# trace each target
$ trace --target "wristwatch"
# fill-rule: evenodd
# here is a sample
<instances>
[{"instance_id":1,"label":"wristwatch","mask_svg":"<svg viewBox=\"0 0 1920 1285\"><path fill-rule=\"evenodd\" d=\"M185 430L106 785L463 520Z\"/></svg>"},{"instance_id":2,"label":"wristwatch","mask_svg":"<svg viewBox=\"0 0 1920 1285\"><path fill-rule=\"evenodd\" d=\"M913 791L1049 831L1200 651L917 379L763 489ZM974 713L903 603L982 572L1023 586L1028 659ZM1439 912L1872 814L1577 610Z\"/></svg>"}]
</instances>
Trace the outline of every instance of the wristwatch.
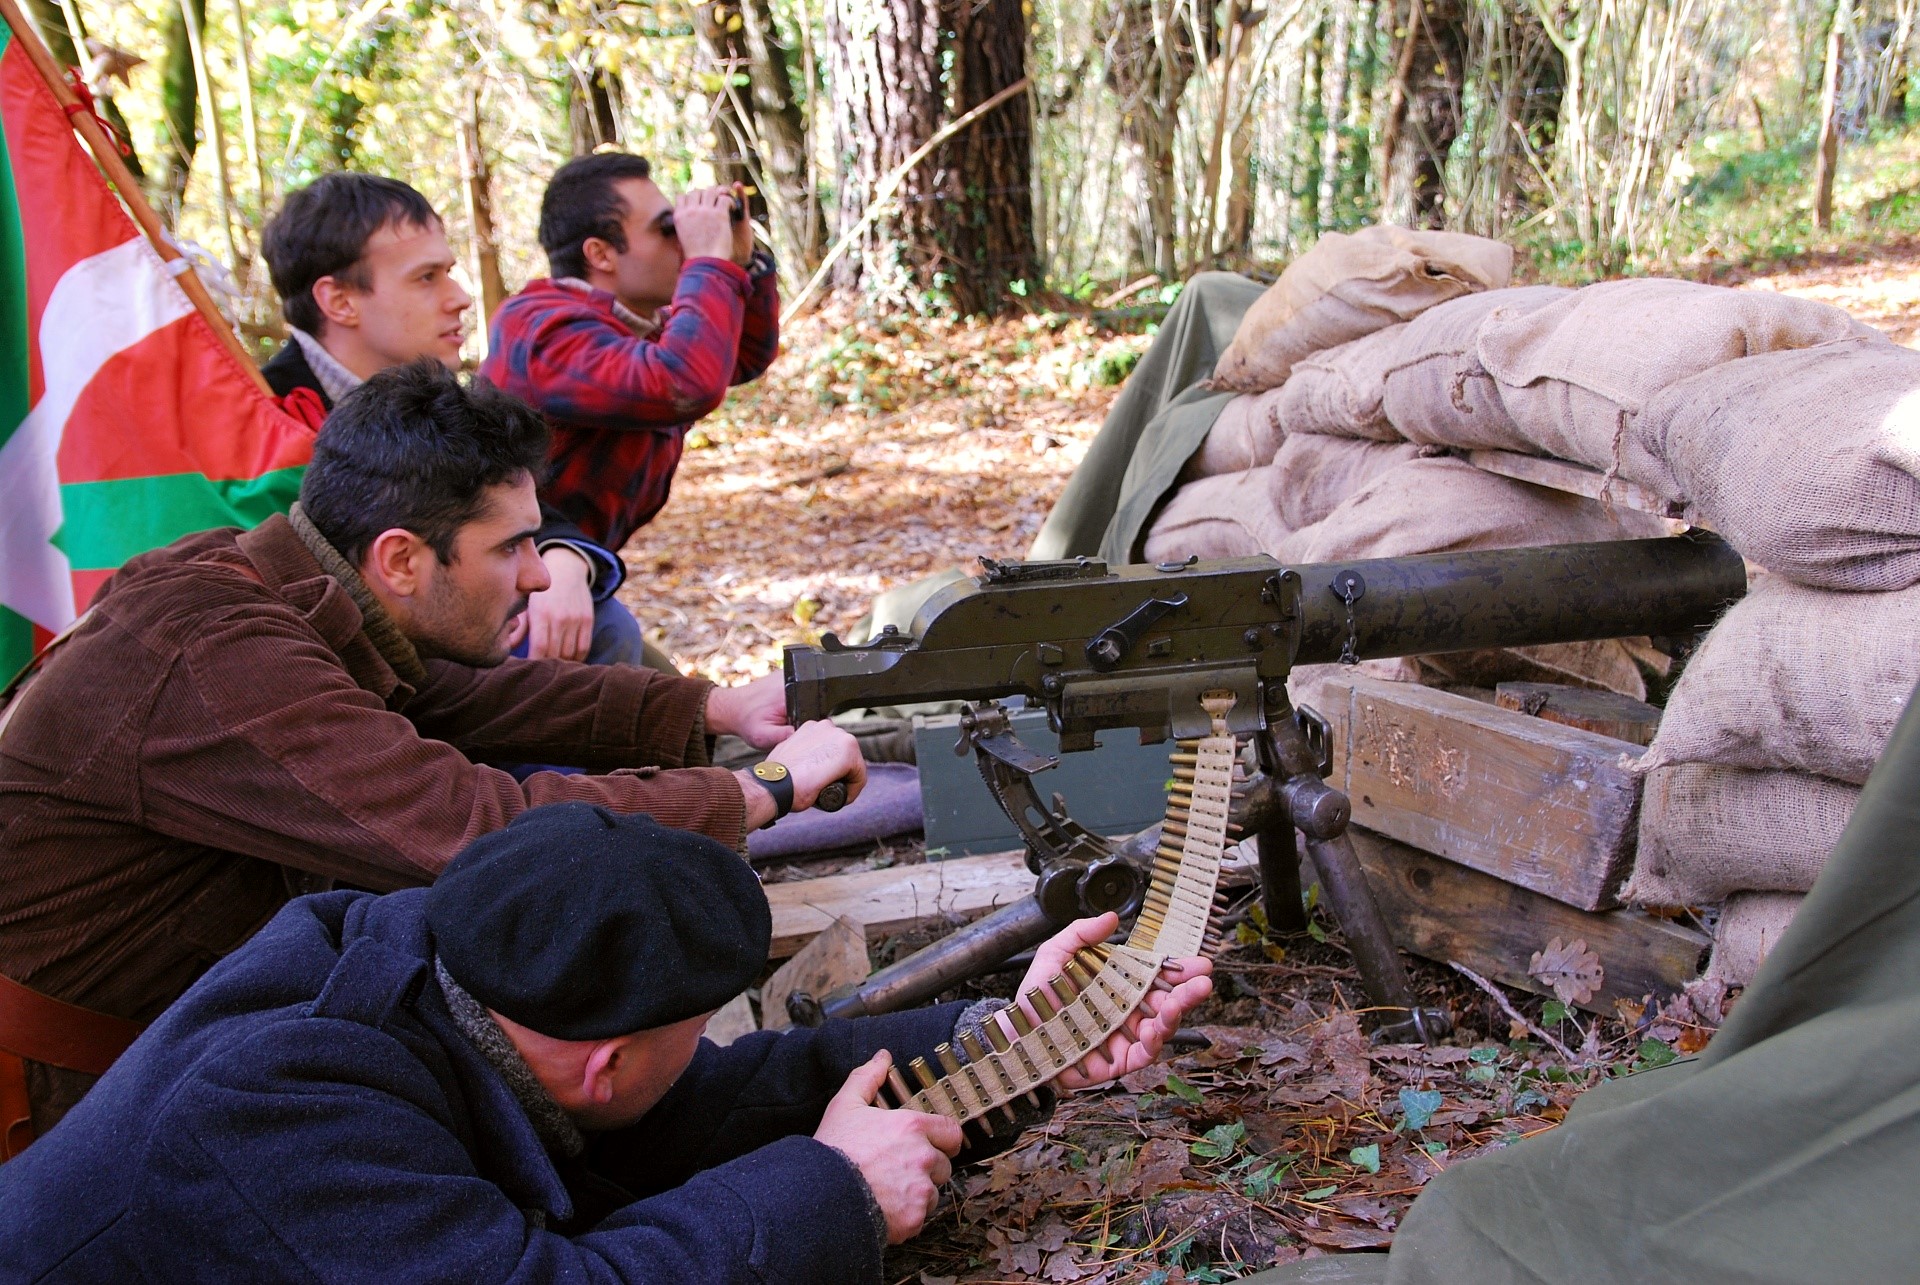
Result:
<instances>
[{"instance_id":1,"label":"wristwatch","mask_svg":"<svg viewBox=\"0 0 1920 1285\"><path fill-rule=\"evenodd\" d=\"M789 771L783 764L769 760L764 760L751 768L751 773L773 798L776 809L774 821L791 813L794 803L794 788Z\"/></svg>"}]
</instances>

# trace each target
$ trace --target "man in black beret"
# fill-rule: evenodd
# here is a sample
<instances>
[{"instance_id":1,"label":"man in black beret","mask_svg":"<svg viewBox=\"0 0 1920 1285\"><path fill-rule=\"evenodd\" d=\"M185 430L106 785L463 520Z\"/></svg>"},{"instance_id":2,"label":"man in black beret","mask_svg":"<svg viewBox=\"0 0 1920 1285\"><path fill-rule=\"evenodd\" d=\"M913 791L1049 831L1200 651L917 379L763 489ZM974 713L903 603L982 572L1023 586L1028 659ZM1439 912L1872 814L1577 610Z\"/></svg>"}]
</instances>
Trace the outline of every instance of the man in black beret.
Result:
<instances>
[{"instance_id":1,"label":"man in black beret","mask_svg":"<svg viewBox=\"0 0 1920 1285\"><path fill-rule=\"evenodd\" d=\"M340 891L297 899L158 1019L63 1122L0 1171L0 1280L138 1279L156 1264L177 1278L463 1281L607 1278L630 1281L879 1282L884 1247L919 1232L963 1147L960 1126L944 1117L871 1105L893 1061L928 1055L966 1024L1000 1020L989 1005L952 1004L798 1031L750 1035L723 1049L699 1038L711 1013L750 984L766 962L772 922L758 879L730 848L710 839L579 802L536 808L467 847L432 887L384 895ZM1147 1064L1211 985L1204 959L1170 964L1160 990L1099 1050L1055 1083L1069 1088L1102 1082ZM1108 916L1075 924L1040 948L1022 993L1116 927Z\"/></svg>"}]
</instances>

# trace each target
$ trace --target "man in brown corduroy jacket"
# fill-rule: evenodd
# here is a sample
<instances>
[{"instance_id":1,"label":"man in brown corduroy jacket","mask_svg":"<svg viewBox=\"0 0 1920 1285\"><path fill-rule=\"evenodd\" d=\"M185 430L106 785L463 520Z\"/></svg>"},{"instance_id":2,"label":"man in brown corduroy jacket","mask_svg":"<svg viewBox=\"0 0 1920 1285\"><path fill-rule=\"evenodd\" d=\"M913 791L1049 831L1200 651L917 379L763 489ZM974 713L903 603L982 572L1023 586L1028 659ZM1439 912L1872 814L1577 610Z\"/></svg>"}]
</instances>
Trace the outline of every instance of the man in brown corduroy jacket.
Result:
<instances>
[{"instance_id":1,"label":"man in brown corduroy jacket","mask_svg":"<svg viewBox=\"0 0 1920 1285\"><path fill-rule=\"evenodd\" d=\"M580 799L743 846L745 834L844 778L856 794L865 774L857 743L829 722L789 728L778 677L730 689L637 667L507 659L511 622L548 580L532 539L541 521L533 486L548 445L544 422L522 403L425 361L377 375L341 402L317 440L298 506L250 531L206 531L131 561L102 588L90 610L0 711L0 1101L0 1160L24 1143L17 1101L23 1061L34 1134L52 1126L130 1036L292 898L334 880L379 891L428 882L467 844L536 804ZM773 751L756 774L706 766L707 737L727 732ZM534 774L523 783L479 760L561 763L604 775Z\"/></svg>"}]
</instances>

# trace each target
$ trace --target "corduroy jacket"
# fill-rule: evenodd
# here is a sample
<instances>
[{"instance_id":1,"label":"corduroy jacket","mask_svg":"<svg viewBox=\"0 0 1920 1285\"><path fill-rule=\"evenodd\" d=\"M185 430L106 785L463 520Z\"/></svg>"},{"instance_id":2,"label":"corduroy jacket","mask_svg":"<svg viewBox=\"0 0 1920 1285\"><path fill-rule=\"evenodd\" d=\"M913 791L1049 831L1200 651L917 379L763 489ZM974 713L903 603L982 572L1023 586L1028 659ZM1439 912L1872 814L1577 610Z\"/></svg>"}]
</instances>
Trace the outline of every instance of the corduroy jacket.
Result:
<instances>
[{"instance_id":1,"label":"corduroy jacket","mask_svg":"<svg viewBox=\"0 0 1920 1285\"><path fill-rule=\"evenodd\" d=\"M703 1285L879 1285L885 1227L857 1168L810 1135L847 1075L882 1046L901 1064L950 1039L965 1004L825 1024L821 1029L751 1034L723 1049L703 1040L689 1068L657 1106L632 1127L587 1136L586 1152L569 1160L550 1155L505 1079L460 1032L437 980L421 890L380 897L338 891L289 904L252 944L218 966L138 1040L66 1122L0 1169L0 1279L12 1281L242 1280L536 1282L565 1280Z\"/></svg>"},{"instance_id":2,"label":"corduroy jacket","mask_svg":"<svg viewBox=\"0 0 1920 1285\"><path fill-rule=\"evenodd\" d=\"M133 1020L149 1020L293 897L334 879L380 891L429 882L470 841L536 804L581 799L701 832L738 848L744 841L744 799L731 773L705 764L704 707L710 684L635 667L511 660L492 670L427 660L372 627L340 580L328 574L285 516L245 534L229 528L197 534L131 561L102 588L87 618L23 691L0 739L0 972L55 998ZM29 1064L37 1127L44 1130L88 1081ZM536 774L523 783L477 760L570 764L609 775Z\"/></svg>"}]
</instances>

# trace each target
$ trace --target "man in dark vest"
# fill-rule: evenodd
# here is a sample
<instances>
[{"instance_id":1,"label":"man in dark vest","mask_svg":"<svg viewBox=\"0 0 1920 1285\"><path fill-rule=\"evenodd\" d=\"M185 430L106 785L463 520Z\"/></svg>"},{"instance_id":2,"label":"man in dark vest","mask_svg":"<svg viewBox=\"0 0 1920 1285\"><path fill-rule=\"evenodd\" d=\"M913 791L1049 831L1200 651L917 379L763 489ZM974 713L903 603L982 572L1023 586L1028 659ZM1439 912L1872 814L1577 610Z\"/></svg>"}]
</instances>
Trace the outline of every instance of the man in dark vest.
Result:
<instances>
[{"instance_id":1,"label":"man in dark vest","mask_svg":"<svg viewBox=\"0 0 1920 1285\"><path fill-rule=\"evenodd\" d=\"M373 373L428 356L458 370L471 298L454 274L457 262L439 217L425 197L402 181L341 171L289 194L264 231L262 248L289 327L290 340L262 370L276 396L309 396L322 414ZM545 508L536 546L553 584L531 597L518 654L602 663L643 663L670 669L665 655L648 648L632 615L614 596L627 573L616 546L599 545L553 508Z\"/></svg>"},{"instance_id":2,"label":"man in dark vest","mask_svg":"<svg viewBox=\"0 0 1920 1285\"><path fill-rule=\"evenodd\" d=\"M336 880L382 890L430 882L464 846L536 804L574 799L696 830L739 850L747 834L844 777L855 795L866 777L856 741L826 721L790 729L778 676L733 689L635 667L508 659L510 623L549 579L533 544L540 522L533 477L546 458L547 427L526 405L427 360L378 373L342 401L318 436L297 506L249 531L205 531L129 561L0 711L0 1097L2 1132L20 1120L21 1076L31 1087L33 1127L46 1130L137 1031L294 896ZM772 750L767 764L736 772L708 765L708 737L723 733ZM572 765L598 775L533 774L523 782L484 763L498 760Z\"/></svg>"},{"instance_id":3,"label":"man in dark vest","mask_svg":"<svg viewBox=\"0 0 1920 1285\"><path fill-rule=\"evenodd\" d=\"M59 1129L0 1171L0 1278L49 1281L116 1280L160 1274L186 1279L730 1282L878 1285L884 1247L918 1233L965 1141L954 1119L872 1105L888 1069L999 1018L1000 1002L962 1003L784 1033L754 1033L722 1049L700 1038L709 1015L760 975L772 932L767 902L751 871L723 844L576 802L533 810L464 851L433 887L389 895L335 892L290 903L254 942L209 974L146 1034ZM1146 1065L1210 987L1206 960L1175 961L1127 1024L1060 1081L1067 1087L1102 1082ZM1057 973L1075 948L1103 940L1116 922L1106 916L1073 925L1040 948L1022 993Z\"/></svg>"}]
</instances>

